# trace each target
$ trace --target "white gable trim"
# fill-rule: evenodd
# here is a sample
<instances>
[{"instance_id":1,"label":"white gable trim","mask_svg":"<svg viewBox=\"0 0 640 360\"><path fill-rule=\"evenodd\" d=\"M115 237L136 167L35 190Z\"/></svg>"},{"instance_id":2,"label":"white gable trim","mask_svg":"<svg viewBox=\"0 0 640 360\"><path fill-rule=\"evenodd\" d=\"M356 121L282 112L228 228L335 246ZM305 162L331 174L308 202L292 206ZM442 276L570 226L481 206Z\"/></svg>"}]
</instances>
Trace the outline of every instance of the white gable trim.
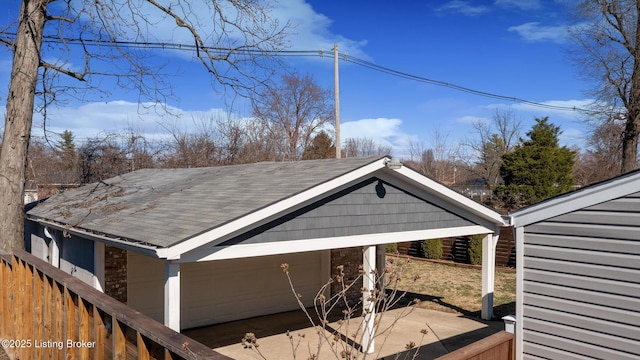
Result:
<instances>
[{"instance_id":1,"label":"white gable trim","mask_svg":"<svg viewBox=\"0 0 640 360\"><path fill-rule=\"evenodd\" d=\"M301 204L321 196L335 189L352 183L378 170L385 168L385 163L389 159L385 157L375 161L367 165L307 190L263 208L214 229L172 246L168 248L166 254L168 259L175 260L180 259L181 255L200 247L251 226L255 226L272 218L283 212L288 211Z\"/></svg>"},{"instance_id":2,"label":"white gable trim","mask_svg":"<svg viewBox=\"0 0 640 360\"><path fill-rule=\"evenodd\" d=\"M405 166L393 171L417 183L427 189L427 191L435 197L443 200L447 203L453 203L458 205L461 209L481 218L495 225L505 225L505 221L500 214L469 198L453 190L448 187L429 178Z\"/></svg>"},{"instance_id":3,"label":"white gable trim","mask_svg":"<svg viewBox=\"0 0 640 360\"><path fill-rule=\"evenodd\" d=\"M480 226L464 226L466 227L443 228L437 229L358 235L285 241L251 244L238 244L227 246L212 246L199 249L183 254L178 262L210 261L215 260L232 259L271 255L314 251L349 247L368 246L399 242L414 241L437 238L465 236L469 235L494 233L494 229L490 229Z\"/></svg>"},{"instance_id":4,"label":"white gable trim","mask_svg":"<svg viewBox=\"0 0 640 360\"><path fill-rule=\"evenodd\" d=\"M511 223L514 227L522 227L584 208L629 195L640 191L640 171L614 178L614 179L563 195L558 196L542 202L529 206L517 211L510 213Z\"/></svg>"}]
</instances>

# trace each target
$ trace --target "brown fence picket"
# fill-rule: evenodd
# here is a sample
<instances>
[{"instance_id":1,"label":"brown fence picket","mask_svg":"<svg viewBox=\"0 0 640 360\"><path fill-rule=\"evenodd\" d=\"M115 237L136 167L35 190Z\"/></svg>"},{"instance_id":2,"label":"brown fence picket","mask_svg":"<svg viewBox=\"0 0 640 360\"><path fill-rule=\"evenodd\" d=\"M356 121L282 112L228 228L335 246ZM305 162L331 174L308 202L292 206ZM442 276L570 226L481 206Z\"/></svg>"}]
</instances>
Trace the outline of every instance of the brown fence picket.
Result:
<instances>
[{"instance_id":1,"label":"brown fence picket","mask_svg":"<svg viewBox=\"0 0 640 360\"><path fill-rule=\"evenodd\" d=\"M22 250L17 250L11 255L0 251L0 308L5 315L0 318L0 339L30 340L30 346L16 346L6 349L10 356L18 358L51 358L55 359L76 358L111 359L183 359L224 360L229 359L200 343L172 330L84 283L78 279ZM42 345L43 341L56 342Z\"/></svg>"}]
</instances>

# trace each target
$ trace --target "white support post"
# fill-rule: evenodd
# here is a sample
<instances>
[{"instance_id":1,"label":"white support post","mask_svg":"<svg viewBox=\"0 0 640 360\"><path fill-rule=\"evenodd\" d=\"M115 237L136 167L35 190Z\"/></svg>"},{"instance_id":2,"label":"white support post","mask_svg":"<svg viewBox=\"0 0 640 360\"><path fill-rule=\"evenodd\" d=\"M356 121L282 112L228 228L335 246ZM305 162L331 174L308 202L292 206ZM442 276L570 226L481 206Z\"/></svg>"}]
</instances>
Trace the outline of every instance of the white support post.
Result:
<instances>
[{"instance_id":1,"label":"white support post","mask_svg":"<svg viewBox=\"0 0 640 360\"><path fill-rule=\"evenodd\" d=\"M362 294L363 300L363 319L362 330L363 332L361 344L363 353L374 353L375 319L375 302L370 300L373 295L376 288L376 277L375 273L376 263L376 245L371 246L365 246L363 253L363 290Z\"/></svg>"},{"instance_id":2,"label":"white support post","mask_svg":"<svg viewBox=\"0 0 640 360\"><path fill-rule=\"evenodd\" d=\"M495 278L495 252L499 234L499 229L497 229L495 234L488 234L483 238L482 245L482 301L481 318L485 320L491 320L493 316L493 302Z\"/></svg>"},{"instance_id":3,"label":"white support post","mask_svg":"<svg viewBox=\"0 0 640 360\"><path fill-rule=\"evenodd\" d=\"M104 293L105 279L105 244L100 242L94 242L94 288Z\"/></svg>"},{"instance_id":4,"label":"white support post","mask_svg":"<svg viewBox=\"0 0 640 360\"><path fill-rule=\"evenodd\" d=\"M175 262L167 261L165 265L164 302L164 325L180 333L180 264Z\"/></svg>"},{"instance_id":5,"label":"white support post","mask_svg":"<svg viewBox=\"0 0 640 360\"><path fill-rule=\"evenodd\" d=\"M53 267L60 268L60 244L56 236L51 232L53 231L46 227L45 226L44 231L45 236L50 239L49 248L48 250L49 262Z\"/></svg>"}]
</instances>

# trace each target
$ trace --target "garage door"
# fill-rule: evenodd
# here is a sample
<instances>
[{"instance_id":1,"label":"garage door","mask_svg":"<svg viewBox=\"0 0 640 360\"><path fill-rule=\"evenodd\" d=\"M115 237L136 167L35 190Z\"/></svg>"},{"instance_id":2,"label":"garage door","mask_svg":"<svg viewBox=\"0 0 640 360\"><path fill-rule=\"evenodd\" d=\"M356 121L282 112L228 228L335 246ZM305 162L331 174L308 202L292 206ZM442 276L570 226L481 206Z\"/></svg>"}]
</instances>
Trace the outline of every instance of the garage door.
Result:
<instances>
[{"instance_id":1,"label":"garage door","mask_svg":"<svg viewBox=\"0 0 640 360\"><path fill-rule=\"evenodd\" d=\"M323 272L323 252L328 263L329 257L326 251L229 260L182 264L181 269L181 301L182 306L181 323L183 328L188 328L297 309L298 305L284 274L279 266L283 263L288 263L296 291L302 295L303 302L308 306L312 305L314 296L329 277L327 264Z\"/></svg>"},{"instance_id":2,"label":"garage door","mask_svg":"<svg viewBox=\"0 0 640 360\"><path fill-rule=\"evenodd\" d=\"M328 250L315 252L268 256L233 260L226 260L181 264L181 328L183 329L298 309L298 305L285 276L280 267L281 263L288 263L296 291L302 295L301 299L306 306L311 306L316 293L329 278L329 266L330 256ZM163 284L164 262L133 254L129 256L128 293L128 301L130 306L162 322L163 318Z\"/></svg>"}]
</instances>

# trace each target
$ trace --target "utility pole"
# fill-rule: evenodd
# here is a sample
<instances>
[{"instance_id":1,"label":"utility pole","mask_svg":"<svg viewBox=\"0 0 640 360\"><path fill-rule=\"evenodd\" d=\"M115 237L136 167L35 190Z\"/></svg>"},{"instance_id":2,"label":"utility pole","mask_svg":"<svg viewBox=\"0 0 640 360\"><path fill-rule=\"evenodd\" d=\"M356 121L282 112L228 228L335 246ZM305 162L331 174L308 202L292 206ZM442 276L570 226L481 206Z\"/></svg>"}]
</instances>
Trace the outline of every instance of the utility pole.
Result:
<instances>
[{"instance_id":1,"label":"utility pole","mask_svg":"<svg viewBox=\"0 0 640 360\"><path fill-rule=\"evenodd\" d=\"M341 152L340 129L340 119L339 96L339 86L338 63L338 44L334 43L334 93L335 115L335 140L336 154L336 158L341 158Z\"/></svg>"}]
</instances>

